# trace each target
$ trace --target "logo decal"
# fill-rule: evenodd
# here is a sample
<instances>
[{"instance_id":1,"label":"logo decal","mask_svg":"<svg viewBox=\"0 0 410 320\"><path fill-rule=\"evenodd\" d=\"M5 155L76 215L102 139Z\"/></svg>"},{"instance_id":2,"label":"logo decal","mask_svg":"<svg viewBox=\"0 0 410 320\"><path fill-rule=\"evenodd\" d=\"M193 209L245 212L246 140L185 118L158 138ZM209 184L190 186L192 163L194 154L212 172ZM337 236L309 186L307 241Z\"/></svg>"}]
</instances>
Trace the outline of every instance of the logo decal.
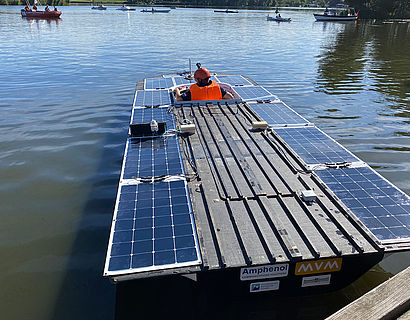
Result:
<instances>
[{"instance_id":1,"label":"logo decal","mask_svg":"<svg viewBox=\"0 0 410 320\"><path fill-rule=\"evenodd\" d=\"M300 262L296 263L295 271L295 275L318 274L316 273L333 272L340 271L342 264L342 258L334 258L332 259L325 259L312 261Z\"/></svg>"},{"instance_id":2,"label":"logo decal","mask_svg":"<svg viewBox=\"0 0 410 320\"><path fill-rule=\"evenodd\" d=\"M258 279L274 278L281 277L285 277L288 275L289 265L287 264L276 264L274 265L270 265L253 267L241 268L240 275L240 280L242 281Z\"/></svg>"},{"instance_id":3,"label":"logo decal","mask_svg":"<svg viewBox=\"0 0 410 320\"><path fill-rule=\"evenodd\" d=\"M250 286L250 292L256 292L271 291L278 290L279 288L280 281L279 280L276 280L272 281L268 281L255 283L251 283Z\"/></svg>"}]
</instances>

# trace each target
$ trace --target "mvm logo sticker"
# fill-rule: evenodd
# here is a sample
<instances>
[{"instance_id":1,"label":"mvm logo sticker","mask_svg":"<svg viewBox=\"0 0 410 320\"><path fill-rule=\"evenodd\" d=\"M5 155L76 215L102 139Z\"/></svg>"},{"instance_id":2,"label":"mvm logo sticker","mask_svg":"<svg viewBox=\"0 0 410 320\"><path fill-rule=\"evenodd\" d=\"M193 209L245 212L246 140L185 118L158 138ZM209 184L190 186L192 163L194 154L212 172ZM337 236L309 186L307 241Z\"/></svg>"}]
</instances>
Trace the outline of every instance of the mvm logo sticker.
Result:
<instances>
[{"instance_id":1,"label":"mvm logo sticker","mask_svg":"<svg viewBox=\"0 0 410 320\"><path fill-rule=\"evenodd\" d=\"M295 271L295 275L317 274L318 273L333 272L340 271L342 264L342 258L334 258L332 259L326 259L313 261L301 262L296 263Z\"/></svg>"}]
</instances>

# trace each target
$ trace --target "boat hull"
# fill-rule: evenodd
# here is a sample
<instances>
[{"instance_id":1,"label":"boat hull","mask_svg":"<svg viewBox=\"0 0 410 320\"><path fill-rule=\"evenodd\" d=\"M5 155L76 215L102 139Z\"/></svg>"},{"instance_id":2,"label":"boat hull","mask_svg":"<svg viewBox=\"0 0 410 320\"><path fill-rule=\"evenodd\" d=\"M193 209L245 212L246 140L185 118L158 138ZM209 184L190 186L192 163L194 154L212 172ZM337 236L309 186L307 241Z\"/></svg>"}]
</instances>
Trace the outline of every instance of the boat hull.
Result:
<instances>
[{"instance_id":1,"label":"boat hull","mask_svg":"<svg viewBox=\"0 0 410 320\"><path fill-rule=\"evenodd\" d=\"M268 15L267 20L268 21L284 22L290 22L291 20L291 18L281 18L269 17Z\"/></svg>"},{"instance_id":2,"label":"boat hull","mask_svg":"<svg viewBox=\"0 0 410 320\"><path fill-rule=\"evenodd\" d=\"M357 16L344 16L328 15L318 14L314 14L315 19L318 21L353 21L357 20Z\"/></svg>"},{"instance_id":3,"label":"boat hull","mask_svg":"<svg viewBox=\"0 0 410 320\"><path fill-rule=\"evenodd\" d=\"M168 13L171 11L169 10L147 10L143 9L142 11L141 9L141 12L154 13Z\"/></svg>"},{"instance_id":4,"label":"boat hull","mask_svg":"<svg viewBox=\"0 0 410 320\"><path fill-rule=\"evenodd\" d=\"M26 11L23 9L22 8L21 13L22 17L27 18L34 18L51 19L55 19L59 18L62 13L61 11Z\"/></svg>"},{"instance_id":5,"label":"boat hull","mask_svg":"<svg viewBox=\"0 0 410 320\"><path fill-rule=\"evenodd\" d=\"M219 13L238 13L238 11L234 10L214 10L214 12Z\"/></svg>"}]
</instances>

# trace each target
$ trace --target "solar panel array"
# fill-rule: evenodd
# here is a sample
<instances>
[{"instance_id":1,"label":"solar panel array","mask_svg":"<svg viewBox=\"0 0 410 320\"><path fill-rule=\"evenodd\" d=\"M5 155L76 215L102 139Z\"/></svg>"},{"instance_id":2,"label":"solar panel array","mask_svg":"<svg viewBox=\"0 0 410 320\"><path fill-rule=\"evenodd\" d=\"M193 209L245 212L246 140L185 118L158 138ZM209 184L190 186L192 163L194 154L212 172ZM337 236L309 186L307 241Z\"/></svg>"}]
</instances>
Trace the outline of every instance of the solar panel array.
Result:
<instances>
[{"instance_id":1,"label":"solar panel array","mask_svg":"<svg viewBox=\"0 0 410 320\"><path fill-rule=\"evenodd\" d=\"M274 130L292 150L308 165L319 164L341 163L344 162L358 162L360 160L346 149L317 128L312 126L308 126L304 127L284 128Z\"/></svg>"},{"instance_id":2,"label":"solar panel array","mask_svg":"<svg viewBox=\"0 0 410 320\"><path fill-rule=\"evenodd\" d=\"M145 123L149 123L153 119L159 122L165 122L168 130L176 128L175 120L173 114L168 107L160 107L156 108L147 107L143 108L134 108L132 113L131 124Z\"/></svg>"},{"instance_id":3,"label":"solar panel array","mask_svg":"<svg viewBox=\"0 0 410 320\"><path fill-rule=\"evenodd\" d=\"M187 189L186 181L175 181L171 182L146 183L134 185L122 185L120 189L112 236L112 243L109 253L108 273L130 273L140 271L145 271L200 263L200 259Z\"/></svg>"},{"instance_id":4,"label":"solar panel array","mask_svg":"<svg viewBox=\"0 0 410 320\"><path fill-rule=\"evenodd\" d=\"M240 97L245 101L269 100L276 99L277 97L273 95L268 91L264 88L260 86L251 86L245 87L247 86L243 87L235 87L233 88Z\"/></svg>"},{"instance_id":5,"label":"solar panel array","mask_svg":"<svg viewBox=\"0 0 410 320\"><path fill-rule=\"evenodd\" d=\"M149 106L153 107L163 105L170 105L171 103L170 93L166 90L152 90L150 91L137 91L136 97L135 100L134 107L145 107Z\"/></svg>"},{"instance_id":6,"label":"solar panel array","mask_svg":"<svg viewBox=\"0 0 410 320\"><path fill-rule=\"evenodd\" d=\"M254 103L250 104L251 108L264 120L271 126L278 126L301 125L305 125L309 123L309 122L286 105L282 102L278 102L276 103Z\"/></svg>"},{"instance_id":7,"label":"solar panel array","mask_svg":"<svg viewBox=\"0 0 410 320\"><path fill-rule=\"evenodd\" d=\"M145 79L145 89L166 89L173 86L174 84L172 78L153 78L151 79Z\"/></svg>"},{"instance_id":8,"label":"solar panel array","mask_svg":"<svg viewBox=\"0 0 410 320\"><path fill-rule=\"evenodd\" d=\"M217 75L216 77L218 81L218 82L225 83L226 83L232 86L240 86L253 85L248 80L243 77L239 75Z\"/></svg>"},{"instance_id":9,"label":"solar panel array","mask_svg":"<svg viewBox=\"0 0 410 320\"><path fill-rule=\"evenodd\" d=\"M364 166L365 167L318 170L316 173L329 188L380 241L387 241L405 239L410 240L410 197L405 194L379 175L371 168Z\"/></svg>"},{"instance_id":10,"label":"solar panel array","mask_svg":"<svg viewBox=\"0 0 410 320\"><path fill-rule=\"evenodd\" d=\"M178 137L169 130L176 128L174 115L167 106L171 105L170 91L157 88L168 88L174 86L174 78L145 79L145 88L149 91L137 91L130 124L148 123L152 120L166 123L167 132L163 135L148 137L129 137L127 141L117 198L105 268L105 276L119 276L141 272L178 268L188 266L195 266L201 264L201 258L186 180Z\"/></svg>"},{"instance_id":11,"label":"solar panel array","mask_svg":"<svg viewBox=\"0 0 410 320\"><path fill-rule=\"evenodd\" d=\"M181 76L178 76L173 78L175 82L176 87L177 86L182 85L188 85L196 82L193 80L185 79L185 78Z\"/></svg>"}]
</instances>

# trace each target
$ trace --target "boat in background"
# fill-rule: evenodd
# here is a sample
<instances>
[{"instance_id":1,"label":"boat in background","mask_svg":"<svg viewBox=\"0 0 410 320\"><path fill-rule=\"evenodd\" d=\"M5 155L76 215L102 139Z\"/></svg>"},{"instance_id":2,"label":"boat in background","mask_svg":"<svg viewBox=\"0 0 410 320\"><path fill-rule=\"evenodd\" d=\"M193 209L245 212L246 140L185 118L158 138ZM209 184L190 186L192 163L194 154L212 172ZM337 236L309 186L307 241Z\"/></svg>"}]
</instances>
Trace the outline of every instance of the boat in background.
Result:
<instances>
[{"instance_id":1,"label":"boat in background","mask_svg":"<svg viewBox=\"0 0 410 320\"><path fill-rule=\"evenodd\" d=\"M106 10L107 8L102 4L101 4L97 6L94 6L90 9L97 10Z\"/></svg>"},{"instance_id":2,"label":"boat in background","mask_svg":"<svg viewBox=\"0 0 410 320\"><path fill-rule=\"evenodd\" d=\"M153 9L145 9L141 10L141 12L160 13L168 13L172 10L168 9L157 9L151 8Z\"/></svg>"},{"instance_id":3,"label":"boat in background","mask_svg":"<svg viewBox=\"0 0 410 320\"><path fill-rule=\"evenodd\" d=\"M123 4L122 7L116 9L116 10L125 11L136 11L136 8L132 8Z\"/></svg>"},{"instance_id":4,"label":"boat in background","mask_svg":"<svg viewBox=\"0 0 410 320\"><path fill-rule=\"evenodd\" d=\"M40 5L39 1L34 0L34 4L31 8L29 0L26 0L26 5L24 9L21 9L21 16L24 18L48 19L58 19L62 13L60 10L59 12L55 6L53 11L52 12L49 8L46 4L44 11L42 11L38 10L36 4Z\"/></svg>"},{"instance_id":5,"label":"boat in background","mask_svg":"<svg viewBox=\"0 0 410 320\"><path fill-rule=\"evenodd\" d=\"M323 14L314 14L316 21L356 21L358 18L358 12L356 12L354 8L351 8L347 6L339 6L335 8L329 8L331 9L326 8Z\"/></svg>"},{"instance_id":6,"label":"boat in background","mask_svg":"<svg viewBox=\"0 0 410 320\"><path fill-rule=\"evenodd\" d=\"M214 10L214 12L221 13L238 13L238 10L231 10L225 9L227 10Z\"/></svg>"},{"instance_id":7,"label":"boat in background","mask_svg":"<svg viewBox=\"0 0 410 320\"><path fill-rule=\"evenodd\" d=\"M61 11L26 11L25 9L21 9L21 13L22 17L27 18L47 19L58 19L62 13Z\"/></svg>"},{"instance_id":8,"label":"boat in background","mask_svg":"<svg viewBox=\"0 0 410 320\"><path fill-rule=\"evenodd\" d=\"M267 17L267 21L271 21L284 22L290 22L291 20L291 18L283 18L278 16L274 17L272 17L268 15Z\"/></svg>"}]
</instances>

